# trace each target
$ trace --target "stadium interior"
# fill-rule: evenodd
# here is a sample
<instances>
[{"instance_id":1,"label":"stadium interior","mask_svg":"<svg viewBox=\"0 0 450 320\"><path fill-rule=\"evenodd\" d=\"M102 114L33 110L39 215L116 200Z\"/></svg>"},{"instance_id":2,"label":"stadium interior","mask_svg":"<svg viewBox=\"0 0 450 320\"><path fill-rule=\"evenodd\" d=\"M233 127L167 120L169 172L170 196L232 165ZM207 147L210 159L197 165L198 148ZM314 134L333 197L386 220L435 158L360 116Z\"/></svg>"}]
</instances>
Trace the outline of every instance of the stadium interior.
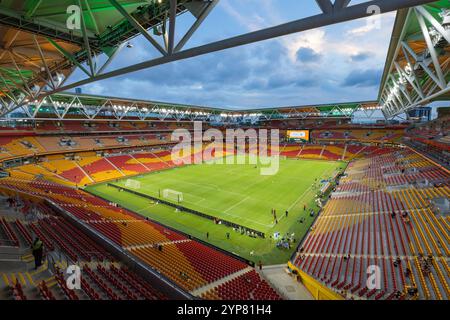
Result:
<instances>
[{"instance_id":1,"label":"stadium interior","mask_svg":"<svg viewBox=\"0 0 450 320\"><path fill-rule=\"evenodd\" d=\"M385 8L397 14L378 99L371 101L268 108L234 109L180 104L119 97L93 95L69 90L115 75L115 71L105 71L117 51L140 33L154 38L162 29L167 35L166 46L154 44L168 61L200 53L182 47L216 4L216 0L140 1L117 0L103 1L34 1L2 0L0 8L0 300L161 300L184 299L229 300L286 300L297 299L334 300L450 300L450 107L439 107L433 120L430 116L433 101L448 101L450 49L450 9L447 1L389 1ZM229 130L251 130L260 136L268 130L277 133L264 144L246 137L240 156L279 157L280 169L273 177L258 174L263 164L208 165L229 159L236 161L234 140L211 149L211 140L204 135L210 130L226 135ZM173 26L177 15L192 14L198 21L177 47L173 40L173 30L166 31L166 20ZM66 6L82 5L81 31L64 32ZM178 161L174 161L175 131L194 135ZM380 111L386 119L359 124L354 118L357 112L369 115ZM65 80L77 69L83 71L88 79L69 85ZM74 290L68 280L76 268L81 271L80 288ZM109 58L99 67L90 57L104 53ZM336 11L352 7L350 1L336 1ZM317 1L324 15L340 18L326 10L327 1ZM36 268L36 245L43 249ZM372 272L377 274L376 286L371 288ZM202 125L199 139L194 134L200 121ZM222 50L237 44L223 44Z\"/></svg>"}]
</instances>

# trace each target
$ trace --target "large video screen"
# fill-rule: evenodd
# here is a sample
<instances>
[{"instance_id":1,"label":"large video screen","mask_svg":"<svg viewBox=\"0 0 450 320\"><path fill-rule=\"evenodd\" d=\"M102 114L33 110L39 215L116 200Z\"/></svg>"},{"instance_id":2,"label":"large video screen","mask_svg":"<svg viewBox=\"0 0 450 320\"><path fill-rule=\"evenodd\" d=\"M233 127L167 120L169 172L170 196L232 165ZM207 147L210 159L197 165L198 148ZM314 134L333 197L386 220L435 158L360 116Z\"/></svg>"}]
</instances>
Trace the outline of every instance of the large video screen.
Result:
<instances>
[{"instance_id":1,"label":"large video screen","mask_svg":"<svg viewBox=\"0 0 450 320\"><path fill-rule=\"evenodd\" d=\"M288 130L287 133L287 138L292 141L303 141L308 142L309 140L310 134L309 130Z\"/></svg>"}]
</instances>

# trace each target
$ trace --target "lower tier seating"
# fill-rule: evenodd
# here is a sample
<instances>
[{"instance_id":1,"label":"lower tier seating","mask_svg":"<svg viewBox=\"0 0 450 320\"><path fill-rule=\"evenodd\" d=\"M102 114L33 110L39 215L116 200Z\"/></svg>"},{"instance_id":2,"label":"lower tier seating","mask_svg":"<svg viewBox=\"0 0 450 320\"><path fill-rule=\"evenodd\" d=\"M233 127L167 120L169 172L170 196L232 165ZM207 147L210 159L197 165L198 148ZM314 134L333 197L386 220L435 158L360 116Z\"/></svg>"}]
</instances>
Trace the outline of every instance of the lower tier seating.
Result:
<instances>
[{"instance_id":1,"label":"lower tier seating","mask_svg":"<svg viewBox=\"0 0 450 320\"><path fill-rule=\"evenodd\" d=\"M450 255L449 215L441 214L433 200L450 198L449 173L427 161L411 151L390 149L390 152L374 149L367 158L355 161L348 166L346 174L325 206L298 251L293 261L294 265L320 282L348 298L381 299L450 299L450 269L448 264ZM380 286L374 289L365 286L370 275L369 269L379 272Z\"/></svg>"},{"instance_id":2,"label":"lower tier seating","mask_svg":"<svg viewBox=\"0 0 450 320\"><path fill-rule=\"evenodd\" d=\"M42 203L15 200L13 209L20 208L24 214L23 218L16 215L0 218L0 226L5 227L14 241L14 246L19 247L22 251L27 250L37 236L44 244L44 264L38 269L30 272L31 266L14 272L6 272L4 268L0 275L2 281L0 285L1 293L15 300L33 300L37 299L50 300L61 299L76 300L95 299L93 300L111 299L160 300L168 298L150 283L115 259L107 250L64 218L60 216L50 207ZM65 271L68 265L77 264L83 268L81 283L81 290L71 290L67 286ZM25 255L22 259L33 265L34 261L31 255ZM1 217L8 209L2 209ZM1 284L7 285L4 289Z\"/></svg>"},{"instance_id":3,"label":"lower tier seating","mask_svg":"<svg viewBox=\"0 0 450 320\"><path fill-rule=\"evenodd\" d=\"M282 300L278 293L271 288L254 269L241 275L233 279L215 287L203 294L204 298L216 300Z\"/></svg>"},{"instance_id":4,"label":"lower tier seating","mask_svg":"<svg viewBox=\"0 0 450 320\"><path fill-rule=\"evenodd\" d=\"M23 180L11 178L0 179L0 188L4 193L13 195L19 192L23 194L49 200L56 204L81 221L88 227L113 241L186 291L192 291L248 268L247 264L235 258L186 237L147 220L133 213L76 189L40 180ZM57 217L46 217L30 227L34 233L39 235L48 248L61 248L72 261L106 261L109 255L98 246L85 240L81 232L75 229ZM90 278L109 299L118 299L116 291L109 292L104 285L89 271ZM50 207L40 204L39 210L52 211ZM92 298L97 296L91 292ZM90 291L86 284L86 290ZM121 292L126 295L130 293Z\"/></svg>"}]
</instances>

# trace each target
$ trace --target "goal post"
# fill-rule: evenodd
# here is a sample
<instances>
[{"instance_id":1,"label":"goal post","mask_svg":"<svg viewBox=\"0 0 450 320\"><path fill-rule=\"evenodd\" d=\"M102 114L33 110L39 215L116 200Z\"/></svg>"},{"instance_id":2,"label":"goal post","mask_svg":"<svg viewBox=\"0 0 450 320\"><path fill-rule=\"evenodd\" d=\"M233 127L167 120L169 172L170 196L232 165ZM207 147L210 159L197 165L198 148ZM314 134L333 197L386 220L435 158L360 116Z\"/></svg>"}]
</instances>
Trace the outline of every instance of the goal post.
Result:
<instances>
[{"instance_id":1,"label":"goal post","mask_svg":"<svg viewBox=\"0 0 450 320\"><path fill-rule=\"evenodd\" d=\"M163 198L178 202L179 203L183 202L183 193L175 190L169 189L163 189L162 196Z\"/></svg>"},{"instance_id":2,"label":"goal post","mask_svg":"<svg viewBox=\"0 0 450 320\"><path fill-rule=\"evenodd\" d=\"M141 187L141 185L140 181L135 180L131 179L127 179L125 183L125 187L127 188L136 189L140 189Z\"/></svg>"}]
</instances>

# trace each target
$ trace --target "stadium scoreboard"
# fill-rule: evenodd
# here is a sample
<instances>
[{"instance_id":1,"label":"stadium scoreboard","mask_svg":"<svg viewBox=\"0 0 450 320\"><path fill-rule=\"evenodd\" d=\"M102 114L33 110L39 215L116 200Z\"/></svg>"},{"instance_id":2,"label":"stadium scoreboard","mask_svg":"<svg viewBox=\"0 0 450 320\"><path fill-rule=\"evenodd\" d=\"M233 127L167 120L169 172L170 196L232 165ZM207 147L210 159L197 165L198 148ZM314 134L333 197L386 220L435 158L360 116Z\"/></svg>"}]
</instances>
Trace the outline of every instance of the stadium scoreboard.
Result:
<instances>
[{"instance_id":1,"label":"stadium scoreboard","mask_svg":"<svg viewBox=\"0 0 450 320\"><path fill-rule=\"evenodd\" d=\"M302 142L309 142L310 136L310 131L308 130L288 130L287 133L287 138L289 141Z\"/></svg>"}]
</instances>

